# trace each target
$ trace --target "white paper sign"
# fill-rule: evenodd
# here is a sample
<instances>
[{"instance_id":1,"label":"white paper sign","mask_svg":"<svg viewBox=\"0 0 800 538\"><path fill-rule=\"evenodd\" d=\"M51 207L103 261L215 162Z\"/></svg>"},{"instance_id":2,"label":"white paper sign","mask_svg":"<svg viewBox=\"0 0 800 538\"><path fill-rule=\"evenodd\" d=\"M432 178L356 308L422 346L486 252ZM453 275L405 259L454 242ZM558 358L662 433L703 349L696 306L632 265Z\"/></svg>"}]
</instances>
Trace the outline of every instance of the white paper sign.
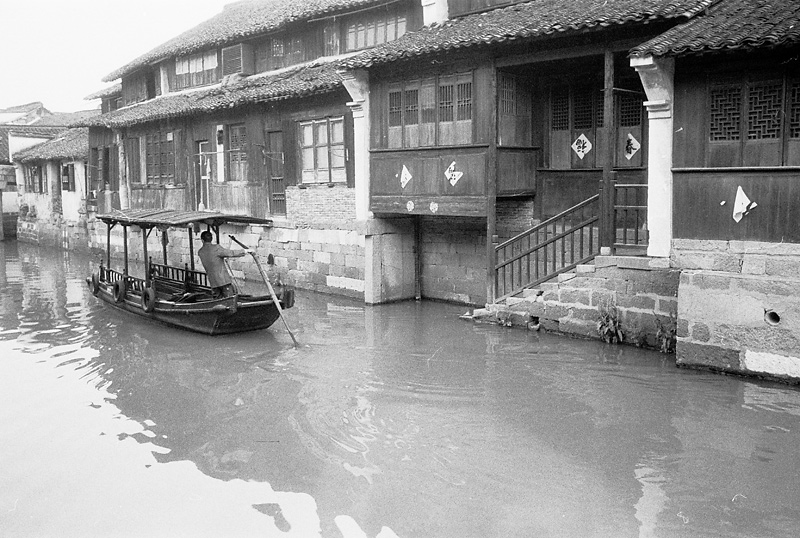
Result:
<instances>
[{"instance_id":1,"label":"white paper sign","mask_svg":"<svg viewBox=\"0 0 800 538\"><path fill-rule=\"evenodd\" d=\"M585 135L581 134L573 143L571 147L581 160L583 159L585 155L589 153L593 147L591 143Z\"/></svg>"},{"instance_id":2,"label":"white paper sign","mask_svg":"<svg viewBox=\"0 0 800 538\"><path fill-rule=\"evenodd\" d=\"M463 175L464 172L456 171L456 163L454 160L450 165L445 172L445 176L450 182L451 186L455 186L460 179Z\"/></svg>"},{"instance_id":3,"label":"white paper sign","mask_svg":"<svg viewBox=\"0 0 800 538\"><path fill-rule=\"evenodd\" d=\"M413 177L407 167L404 164L400 176L400 180L401 188L405 188L412 178Z\"/></svg>"},{"instance_id":4,"label":"white paper sign","mask_svg":"<svg viewBox=\"0 0 800 538\"><path fill-rule=\"evenodd\" d=\"M640 143L636 139L632 134L628 133L625 147L624 152L626 159L629 160L638 152L641 147Z\"/></svg>"}]
</instances>

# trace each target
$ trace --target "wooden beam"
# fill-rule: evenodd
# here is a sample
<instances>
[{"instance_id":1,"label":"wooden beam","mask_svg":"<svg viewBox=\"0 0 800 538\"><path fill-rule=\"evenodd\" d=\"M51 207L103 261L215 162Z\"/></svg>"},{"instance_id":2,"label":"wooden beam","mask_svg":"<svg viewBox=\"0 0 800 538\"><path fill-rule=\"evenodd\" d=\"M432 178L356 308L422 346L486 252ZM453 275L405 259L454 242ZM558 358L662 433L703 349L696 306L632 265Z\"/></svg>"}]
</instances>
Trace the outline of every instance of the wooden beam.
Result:
<instances>
[{"instance_id":1,"label":"wooden beam","mask_svg":"<svg viewBox=\"0 0 800 538\"><path fill-rule=\"evenodd\" d=\"M601 247L613 247L616 232L614 228L614 201L613 168L616 151L616 138L615 129L616 125L614 85L615 77L614 54L612 50L606 49L604 55L604 129L606 133L606 147L603 171L601 191L603 195L601 199L601 226L600 243Z\"/></svg>"},{"instance_id":2,"label":"wooden beam","mask_svg":"<svg viewBox=\"0 0 800 538\"><path fill-rule=\"evenodd\" d=\"M494 302L495 296L495 245L498 241L496 233L497 172L498 162L497 154L498 120L497 108L498 104L497 93L497 83L498 71L494 62L491 68L491 75L487 99L491 102L489 124L490 133L487 160L486 184L487 190L486 211L487 215L486 266L486 302Z\"/></svg>"}]
</instances>

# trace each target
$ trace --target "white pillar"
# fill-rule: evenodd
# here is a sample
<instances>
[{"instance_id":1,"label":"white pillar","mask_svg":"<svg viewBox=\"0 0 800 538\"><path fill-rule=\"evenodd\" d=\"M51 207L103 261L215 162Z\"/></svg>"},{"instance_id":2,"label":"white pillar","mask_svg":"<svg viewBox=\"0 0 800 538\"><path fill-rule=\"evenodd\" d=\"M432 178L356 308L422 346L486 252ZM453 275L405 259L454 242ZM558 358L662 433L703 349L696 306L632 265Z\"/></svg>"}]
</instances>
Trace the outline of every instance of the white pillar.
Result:
<instances>
[{"instance_id":1,"label":"white pillar","mask_svg":"<svg viewBox=\"0 0 800 538\"><path fill-rule=\"evenodd\" d=\"M423 24L426 26L436 23L441 23L447 20L449 15L448 10L448 0L421 0L421 4L423 9ZM459 2L464 0L455 0Z\"/></svg>"},{"instance_id":2,"label":"white pillar","mask_svg":"<svg viewBox=\"0 0 800 538\"><path fill-rule=\"evenodd\" d=\"M351 97L352 101L346 104L351 110L354 122L354 143L352 159L354 160L354 176L356 207L356 220L365 220L372 217L369 207L370 173L370 126L369 77L366 71L360 70L358 71L344 71L340 73L343 78L343 82Z\"/></svg>"},{"instance_id":3,"label":"white pillar","mask_svg":"<svg viewBox=\"0 0 800 538\"><path fill-rule=\"evenodd\" d=\"M673 148L674 64L673 58L657 59L650 56L639 58L633 57L630 62L639 75L648 99L644 104L648 111L649 140L648 145L648 198L647 221L649 235L648 256L659 257L669 257L672 243L673 191L672 160Z\"/></svg>"}]
</instances>

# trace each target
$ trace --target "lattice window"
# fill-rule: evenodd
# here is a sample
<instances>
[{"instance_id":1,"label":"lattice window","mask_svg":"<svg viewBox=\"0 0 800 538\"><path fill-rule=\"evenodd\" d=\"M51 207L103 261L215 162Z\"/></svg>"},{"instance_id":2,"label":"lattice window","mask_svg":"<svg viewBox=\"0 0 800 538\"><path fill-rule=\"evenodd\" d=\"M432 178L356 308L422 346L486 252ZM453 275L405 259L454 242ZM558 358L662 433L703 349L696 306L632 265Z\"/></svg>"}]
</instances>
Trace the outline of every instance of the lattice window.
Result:
<instances>
[{"instance_id":1,"label":"lattice window","mask_svg":"<svg viewBox=\"0 0 800 538\"><path fill-rule=\"evenodd\" d=\"M457 84L457 121L471 120L472 116L472 82L463 82Z\"/></svg>"},{"instance_id":2,"label":"lattice window","mask_svg":"<svg viewBox=\"0 0 800 538\"><path fill-rule=\"evenodd\" d=\"M393 91L389 93L389 126L393 127L402 126L402 92L398 91Z\"/></svg>"},{"instance_id":3,"label":"lattice window","mask_svg":"<svg viewBox=\"0 0 800 538\"><path fill-rule=\"evenodd\" d=\"M508 115L516 115L516 80L510 76L501 76L500 81L500 106L501 114Z\"/></svg>"},{"instance_id":4,"label":"lattice window","mask_svg":"<svg viewBox=\"0 0 800 538\"><path fill-rule=\"evenodd\" d=\"M789 90L788 115L789 129L789 138L800 138L800 81L796 81L791 84Z\"/></svg>"},{"instance_id":5,"label":"lattice window","mask_svg":"<svg viewBox=\"0 0 800 538\"><path fill-rule=\"evenodd\" d=\"M592 94L589 88L575 88L573 96L573 107L572 111L573 129L580 130L592 129L594 125L593 119L593 103Z\"/></svg>"},{"instance_id":6,"label":"lattice window","mask_svg":"<svg viewBox=\"0 0 800 538\"><path fill-rule=\"evenodd\" d=\"M567 87L553 88L551 99L551 130L558 131L569 130L569 92Z\"/></svg>"},{"instance_id":7,"label":"lattice window","mask_svg":"<svg viewBox=\"0 0 800 538\"><path fill-rule=\"evenodd\" d=\"M454 115L454 107L453 84L444 84L439 86L439 121L453 121Z\"/></svg>"},{"instance_id":8,"label":"lattice window","mask_svg":"<svg viewBox=\"0 0 800 538\"><path fill-rule=\"evenodd\" d=\"M229 164L228 179L231 181L246 181L248 169L247 142L247 133L245 124L243 124L229 126Z\"/></svg>"},{"instance_id":9,"label":"lattice window","mask_svg":"<svg viewBox=\"0 0 800 538\"><path fill-rule=\"evenodd\" d=\"M748 140L767 139L776 139L780 137L781 125L781 115L783 95L783 87L780 81L751 84L748 94L748 127L747 136Z\"/></svg>"},{"instance_id":10,"label":"lattice window","mask_svg":"<svg viewBox=\"0 0 800 538\"><path fill-rule=\"evenodd\" d=\"M596 122L595 124L597 128L602 128L604 125L604 116L605 112L604 107L605 107L604 98L604 92L595 90L594 95L596 114Z\"/></svg>"},{"instance_id":11,"label":"lattice window","mask_svg":"<svg viewBox=\"0 0 800 538\"><path fill-rule=\"evenodd\" d=\"M720 141L741 140L741 115L742 95L739 87L719 87L711 89L710 96L710 123L709 136L711 141Z\"/></svg>"},{"instance_id":12,"label":"lattice window","mask_svg":"<svg viewBox=\"0 0 800 538\"><path fill-rule=\"evenodd\" d=\"M406 90L404 93L404 120L406 125L414 125L418 124L419 110L419 92L416 88L412 90Z\"/></svg>"},{"instance_id":13,"label":"lattice window","mask_svg":"<svg viewBox=\"0 0 800 538\"><path fill-rule=\"evenodd\" d=\"M626 92L619 95L619 125L622 127L632 127L641 125L642 120L643 106L642 99L638 94L628 93Z\"/></svg>"}]
</instances>

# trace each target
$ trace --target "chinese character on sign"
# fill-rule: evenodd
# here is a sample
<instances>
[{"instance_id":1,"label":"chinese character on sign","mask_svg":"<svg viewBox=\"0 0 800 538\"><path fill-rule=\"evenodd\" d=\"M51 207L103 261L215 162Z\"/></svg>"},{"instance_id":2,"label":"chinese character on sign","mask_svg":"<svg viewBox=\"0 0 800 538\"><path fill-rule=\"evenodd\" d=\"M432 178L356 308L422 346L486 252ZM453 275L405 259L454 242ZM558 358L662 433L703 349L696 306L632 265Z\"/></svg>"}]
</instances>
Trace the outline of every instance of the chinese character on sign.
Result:
<instances>
[{"instance_id":1,"label":"chinese character on sign","mask_svg":"<svg viewBox=\"0 0 800 538\"><path fill-rule=\"evenodd\" d=\"M630 160L639 150L641 147L640 143L634 138L632 134L628 133L627 138L625 145L624 151L626 159Z\"/></svg>"},{"instance_id":2,"label":"chinese character on sign","mask_svg":"<svg viewBox=\"0 0 800 538\"><path fill-rule=\"evenodd\" d=\"M406 207L409 212L413 211L415 207L414 202L409 200L406 205Z\"/></svg>"},{"instance_id":3,"label":"chinese character on sign","mask_svg":"<svg viewBox=\"0 0 800 538\"><path fill-rule=\"evenodd\" d=\"M463 175L464 172L456 171L456 163L454 160L446 170L444 175L450 182L451 186L455 186L460 179Z\"/></svg>"},{"instance_id":4,"label":"chinese character on sign","mask_svg":"<svg viewBox=\"0 0 800 538\"><path fill-rule=\"evenodd\" d=\"M431 212L434 213L436 213L437 212L439 207L437 202L431 202L429 207Z\"/></svg>"},{"instance_id":5,"label":"chinese character on sign","mask_svg":"<svg viewBox=\"0 0 800 538\"><path fill-rule=\"evenodd\" d=\"M581 134L573 143L571 147L573 150L582 161L585 155L589 153L593 147L591 143L585 135Z\"/></svg>"},{"instance_id":6,"label":"chinese character on sign","mask_svg":"<svg viewBox=\"0 0 800 538\"><path fill-rule=\"evenodd\" d=\"M405 188L412 178L413 177L408 169L404 164L400 176L400 180L401 188Z\"/></svg>"}]
</instances>

